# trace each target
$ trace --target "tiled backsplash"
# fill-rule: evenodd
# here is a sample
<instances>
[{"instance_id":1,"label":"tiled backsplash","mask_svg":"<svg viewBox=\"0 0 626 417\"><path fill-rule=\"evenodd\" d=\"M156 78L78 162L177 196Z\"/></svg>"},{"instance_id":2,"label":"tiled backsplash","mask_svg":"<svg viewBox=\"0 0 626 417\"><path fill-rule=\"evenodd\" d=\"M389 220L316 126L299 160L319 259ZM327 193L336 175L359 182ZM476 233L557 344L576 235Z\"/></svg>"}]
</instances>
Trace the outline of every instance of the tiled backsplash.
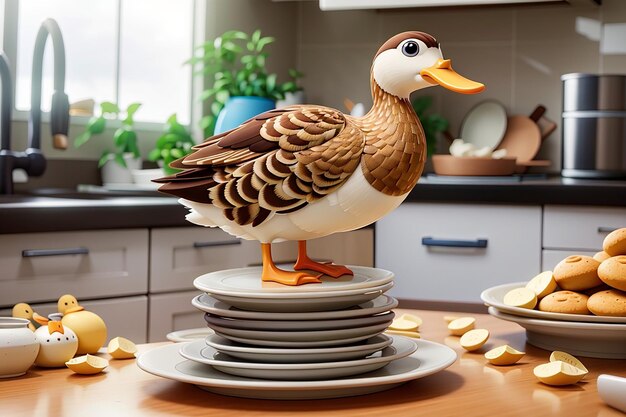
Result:
<instances>
[{"instance_id":1,"label":"tiled backsplash","mask_svg":"<svg viewBox=\"0 0 626 417\"><path fill-rule=\"evenodd\" d=\"M457 135L464 115L477 103L486 99L495 99L501 102L511 114L528 114L540 103L548 108L546 116L558 123L559 127L542 146L539 158L554 161L550 171L560 171L560 152L561 74L572 72L615 73L626 74L626 55L600 55L600 42L576 32L576 24L583 18L595 25L619 22L626 23L626 0L603 0L603 6L595 6L591 1L573 6L566 4L499 6L466 8L413 9L324 12L319 10L317 2L300 2L298 33L298 67L307 74L303 81L309 102L328 105L344 110L343 103L344 97L370 106L369 71L373 55L384 40L396 33L407 30L421 30L434 35L441 43L444 57L451 58L454 68L465 76L484 82L488 88L484 93L474 96L464 96L435 87L417 93L435 96L434 110L450 120L452 133Z\"/></svg>"}]
</instances>

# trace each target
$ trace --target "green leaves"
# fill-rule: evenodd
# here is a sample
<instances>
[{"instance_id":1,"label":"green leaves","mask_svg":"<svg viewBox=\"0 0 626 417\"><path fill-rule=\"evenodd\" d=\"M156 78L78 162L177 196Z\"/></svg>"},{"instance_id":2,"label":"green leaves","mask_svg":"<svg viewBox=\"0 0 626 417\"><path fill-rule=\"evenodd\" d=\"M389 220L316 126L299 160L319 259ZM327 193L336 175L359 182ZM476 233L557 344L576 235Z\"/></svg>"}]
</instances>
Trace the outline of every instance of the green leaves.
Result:
<instances>
[{"instance_id":1,"label":"green leaves","mask_svg":"<svg viewBox=\"0 0 626 417\"><path fill-rule=\"evenodd\" d=\"M151 161L163 161L164 165L163 168L166 174L172 174L180 170L169 167L170 163L185 156L191 152L191 148L195 143L186 128L177 121L176 113L168 118L163 134L157 139L154 149L149 152L148 159Z\"/></svg>"},{"instance_id":2,"label":"green leaves","mask_svg":"<svg viewBox=\"0 0 626 417\"><path fill-rule=\"evenodd\" d=\"M421 122L425 134L427 145L427 155L430 156L436 151L436 145L438 133L448 129L449 123L443 116L436 114L427 114L428 109L431 107L433 100L432 96L419 96L412 101L412 106Z\"/></svg>"}]
</instances>

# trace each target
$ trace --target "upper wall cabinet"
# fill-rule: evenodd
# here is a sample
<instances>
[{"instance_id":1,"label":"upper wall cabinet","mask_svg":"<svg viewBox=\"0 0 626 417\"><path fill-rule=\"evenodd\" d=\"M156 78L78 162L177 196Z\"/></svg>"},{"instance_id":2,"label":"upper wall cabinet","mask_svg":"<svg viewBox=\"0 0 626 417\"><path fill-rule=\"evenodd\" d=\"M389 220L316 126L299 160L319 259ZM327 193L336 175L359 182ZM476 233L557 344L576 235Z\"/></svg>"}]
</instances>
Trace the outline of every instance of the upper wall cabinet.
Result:
<instances>
[{"instance_id":1,"label":"upper wall cabinet","mask_svg":"<svg viewBox=\"0 0 626 417\"><path fill-rule=\"evenodd\" d=\"M542 3L549 2L554 3L554 0L319 0L320 5L320 9L325 11L338 10L373 9L407 8L424 7L468 6L479 5L513 4L518 3ZM573 4L599 4L602 0L555 0Z\"/></svg>"}]
</instances>

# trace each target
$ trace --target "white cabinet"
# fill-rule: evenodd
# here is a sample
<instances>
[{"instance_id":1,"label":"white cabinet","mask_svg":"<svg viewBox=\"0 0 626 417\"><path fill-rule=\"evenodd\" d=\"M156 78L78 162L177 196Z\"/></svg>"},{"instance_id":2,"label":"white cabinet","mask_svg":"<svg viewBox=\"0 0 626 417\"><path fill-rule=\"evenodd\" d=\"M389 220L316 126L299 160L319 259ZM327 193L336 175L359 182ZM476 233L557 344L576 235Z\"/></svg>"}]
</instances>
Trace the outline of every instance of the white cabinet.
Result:
<instances>
[{"instance_id":1,"label":"white cabinet","mask_svg":"<svg viewBox=\"0 0 626 417\"><path fill-rule=\"evenodd\" d=\"M126 230L61 232L0 235L0 306L11 306L19 301L38 302L52 301L69 292L79 298L100 298L147 293L148 283L148 231L139 229Z\"/></svg>"},{"instance_id":2,"label":"white cabinet","mask_svg":"<svg viewBox=\"0 0 626 417\"><path fill-rule=\"evenodd\" d=\"M143 343L147 342L147 325L148 297L144 295L140 296L136 296L106 299L100 300L82 300L79 298L79 304L87 310L97 314L105 321L107 328L107 341L115 337L120 336L127 338L136 343ZM41 315L46 316L51 313L57 312L57 304L56 303L31 304L34 311ZM0 310L0 316L11 316L11 309Z\"/></svg>"},{"instance_id":3,"label":"white cabinet","mask_svg":"<svg viewBox=\"0 0 626 417\"><path fill-rule=\"evenodd\" d=\"M511 206L411 203L405 203L376 224L376 266L395 272L395 287L389 292L399 299L426 300L480 303L479 294L486 288L499 284L527 280L540 271L541 244L541 206Z\"/></svg>"},{"instance_id":4,"label":"white cabinet","mask_svg":"<svg viewBox=\"0 0 626 417\"><path fill-rule=\"evenodd\" d=\"M165 341L167 334L173 331L208 326L204 320L204 313L192 306L191 300L197 295L202 293L198 291L188 291L179 293L150 295L149 320L149 342Z\"/></svg>"}]
</instances>

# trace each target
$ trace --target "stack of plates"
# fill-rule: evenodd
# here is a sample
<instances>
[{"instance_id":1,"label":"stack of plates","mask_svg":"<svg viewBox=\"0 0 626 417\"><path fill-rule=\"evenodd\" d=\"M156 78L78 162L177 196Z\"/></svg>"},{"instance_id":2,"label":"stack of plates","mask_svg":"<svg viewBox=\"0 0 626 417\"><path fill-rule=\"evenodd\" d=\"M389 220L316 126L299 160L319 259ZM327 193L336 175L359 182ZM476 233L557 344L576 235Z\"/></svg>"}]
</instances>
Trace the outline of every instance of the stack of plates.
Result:
<instances>
[{"instance_id":1,"label":"stack of plates","mask_svg":"<svg viewBox=\"0 0 626 417\"><path fill-rule=\"evenodd\" d=\"M490 288L482 292L481 298L488 307L490 314L501 319L514 322L525 328L528 343L546 350L564 350L575 355L602 358L626 359L626 317L613 317L556 313L533 310L509 306L503 303L504 295L512 289L524 287L526 283L506 284Z\"/></svg>"},{"instance_id":2,"label":"stack of plates","mask_svg":"<svg viewBox=\"0 0 626 417\"><path fill-rule=\"evenodd\" d=\"M261 268L245 268L215 272L198 277L193 284L205 293L194 298L191 303L204 313L210 331L206 337L187 343L154 349L140 356L138 363L141 368L151 373L175 380L192 383L213 392L242 397L283 399L343 397L381 391L444 369L454 362L457 354L448 347L430 342L383 334L394 318L393 308L397 306L397 300L384 294L393 284L393 274L386 270L351 266L355 276L336 279L324 277L322 283L291 287L260 281Z\"/></svg>"}]
</instances>

